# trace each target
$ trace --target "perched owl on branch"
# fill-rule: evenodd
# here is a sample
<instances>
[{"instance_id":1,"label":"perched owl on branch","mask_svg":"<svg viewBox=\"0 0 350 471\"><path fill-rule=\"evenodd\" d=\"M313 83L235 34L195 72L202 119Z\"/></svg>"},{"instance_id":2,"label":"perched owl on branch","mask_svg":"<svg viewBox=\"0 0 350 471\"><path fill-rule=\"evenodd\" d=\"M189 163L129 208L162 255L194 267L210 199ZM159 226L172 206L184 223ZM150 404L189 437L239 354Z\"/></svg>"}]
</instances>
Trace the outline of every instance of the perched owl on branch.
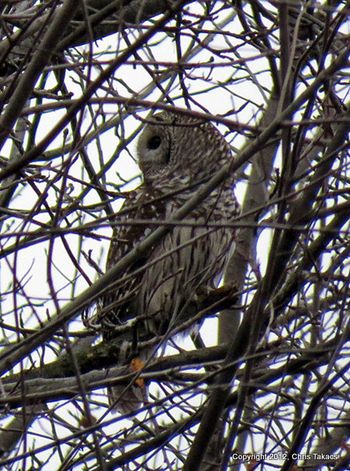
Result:
<instances>
[{"instance_id":1,"label":"perched owl on branch","mask_svg":"<svg viewBox=\"0 0 350 471\"><path fill-rule=\"evenodd\" d=\"M136 324L137 331L129 340L137 351L137 339L170 339L174 328L194 315L192 301L200 290L217 286L230 256L234 239L234 231L230 224L239 212L239 206L233 194L233 177L221 183L184 221L174 223L167 235L154 246L147 255L139 258L115 284L109 288L101 301L98 317L105 341L114 337L113 326L119 326L133 318L141 319ZM119 225L117 219L107 261L107 270L111 267L148 235L157 225L172 221L174 213L196 193L232 156L229 146L216 128L211 124L197 118L168 112L162 112L153 116L143 130L137 143L137 155L144 182L137 190L130 192L120 212ZM143 400L136 390L137 384L129 388L114 387L109 390L110 405L122 411L136 409ZM136 352L145 360L151 352Z\"/></svg>"}]
</instances>

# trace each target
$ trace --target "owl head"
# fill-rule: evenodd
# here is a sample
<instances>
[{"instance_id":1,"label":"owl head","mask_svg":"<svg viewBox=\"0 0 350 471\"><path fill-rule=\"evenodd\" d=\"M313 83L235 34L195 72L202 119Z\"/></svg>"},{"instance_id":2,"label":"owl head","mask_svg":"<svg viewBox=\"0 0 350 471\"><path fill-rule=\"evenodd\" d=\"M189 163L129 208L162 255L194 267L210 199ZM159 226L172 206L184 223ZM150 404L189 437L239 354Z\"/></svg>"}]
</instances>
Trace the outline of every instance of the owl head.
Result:
<instances>
[{"instance_id":1,"label":"owl head","mask_svg":"<svg viewBox=\"0 0 350 471\"><path fill-rule=\"evenodd\" d=\"M166 111L154 115L141 133L137 146L137 152L139 165L143 174L145 183L151 184L174 176L181 177L182 183L192 183L211 176L231 155L230 148L218 130L210 123L194 117L182 115Z\"/></svg>"}]
</instances>

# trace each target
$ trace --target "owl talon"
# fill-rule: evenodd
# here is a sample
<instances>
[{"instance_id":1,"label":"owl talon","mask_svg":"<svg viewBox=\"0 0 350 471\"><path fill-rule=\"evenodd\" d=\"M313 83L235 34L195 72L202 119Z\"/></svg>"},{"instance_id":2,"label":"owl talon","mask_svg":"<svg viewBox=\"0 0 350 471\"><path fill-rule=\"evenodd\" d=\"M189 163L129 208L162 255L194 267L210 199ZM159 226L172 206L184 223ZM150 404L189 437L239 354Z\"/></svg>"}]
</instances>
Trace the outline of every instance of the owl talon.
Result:
<instances>
[{"instance_id":1,"label":"owl talon","mask_svg":"<svg viewBox=\"0 0 350 471\"><path fill-rule=\"evenodd\" d=\"M140 357L136 357L132 359L130 363L130 370L135 373L137 373L141 371L144 367L145 365L143 361L142 361ZM145 382L143 378L137 378L134 382L134 384L140 388L145 388Z\"/></svg>"}]
</instances>

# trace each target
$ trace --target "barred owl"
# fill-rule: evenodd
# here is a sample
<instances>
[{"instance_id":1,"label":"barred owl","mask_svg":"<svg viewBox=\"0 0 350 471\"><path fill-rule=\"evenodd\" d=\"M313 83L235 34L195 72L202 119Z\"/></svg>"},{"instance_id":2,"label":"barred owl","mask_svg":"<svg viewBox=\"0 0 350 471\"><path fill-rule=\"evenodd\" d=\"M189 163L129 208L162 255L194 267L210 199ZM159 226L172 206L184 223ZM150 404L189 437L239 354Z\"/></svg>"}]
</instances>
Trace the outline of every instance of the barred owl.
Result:
<instances>
[{"instance_id":1,"label":"barred owl","mask_svg":"<svg viewBox=\"0 0 350 471\"><path fill-rule=\"evenodd\" d=\"M233 192L233 179L230 178L217 188L181 223L175 224L163 239L153 247L148 254L135 262L125 274L125 280L116 280L115 286L109 288L103 298L99 318L105 340L113 339L113 325L119 325L132 318L139 317L137 338L170 336L174 327L189 317L189 303L200 289L216 286L223 272L232 248L234 233L229 224L238 213L239 207ZM119 225L117 220L107 260L107 270L111 267L155 228L158 222L171 221L173 214L219 169L232 157L229 146L216 128L209 123L198 119L168 112L162 112L155 115L145 127L138 141L137 150L139 165L143 175L143 184L135 191L130 192L120 214ZM111 406L122 411L136 409L143 401L136 385L121 398L121 387L110 388L109 395ZM150 352L139 352L142 357Z\"/></svg>"}]
</instances>

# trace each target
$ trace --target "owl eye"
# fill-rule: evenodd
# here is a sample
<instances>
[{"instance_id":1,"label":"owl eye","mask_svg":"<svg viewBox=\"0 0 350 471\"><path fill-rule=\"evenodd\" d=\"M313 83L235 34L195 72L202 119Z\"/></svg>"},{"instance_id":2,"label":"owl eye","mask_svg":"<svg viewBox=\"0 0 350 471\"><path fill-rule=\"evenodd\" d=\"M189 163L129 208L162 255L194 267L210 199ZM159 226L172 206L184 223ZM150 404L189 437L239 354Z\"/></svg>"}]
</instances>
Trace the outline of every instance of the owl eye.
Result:
<instances>
[{"instance_id":1,"label":"owl eye","mask_svg":"<svg viewBox=\"0 0 350 471\"><path fill-rule=\"evenodd\" d=\"M147 145L148 149L153 150L158 149L161 143L161 139L160 136L154 135L156 136L153 136L148 140Z\"/></svg>"}]
</instances>

